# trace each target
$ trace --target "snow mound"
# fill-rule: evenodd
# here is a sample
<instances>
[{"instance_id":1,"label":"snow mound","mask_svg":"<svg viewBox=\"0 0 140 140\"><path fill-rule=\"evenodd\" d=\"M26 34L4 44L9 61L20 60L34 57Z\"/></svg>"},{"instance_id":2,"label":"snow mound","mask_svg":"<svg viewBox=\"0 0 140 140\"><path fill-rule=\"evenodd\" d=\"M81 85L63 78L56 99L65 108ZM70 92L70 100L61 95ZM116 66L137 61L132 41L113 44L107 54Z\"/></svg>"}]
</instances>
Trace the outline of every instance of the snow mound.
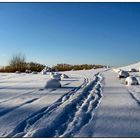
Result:
<instances>
[{"instance_id":1,"label":"snow mound","mask_svg":"<svg viewBox=\"0 0 140 140\"><path fill-rule=\"evenodd\" d=\"M61 80L61 75L51 75L51 77L50 75L51 79Z\"/></svg>"},{"instance_id":2,"label":"snow mound","mask_svg":"<svg viewBox=\"0 0 140 140\"><path fill-rule=\"evenodd\" d=\"M50 72L50 76L55 74L54 73L54 72Z\"/></svg>"},{"instance_id":3,"label":"snow mound","mask_svg":"<svg viewBox=\"0 0 140 140\"><path fill-rule=\"evenodd\" d=\"M69 76L65 74L62 74L61 77L62 79L67 78L69 78Z\"/></svg>"},{"instance_id":4,"label":"snow mound","mask_svg":"<svg viewBox=\"0 0 140 140\"><path fill-rule=\"evenodd\" d=\"M42 74L44 75L48 73L44 70L42 70L41 73Z\"/></svg>"},{"instance_id":5,"label":"snow mound","mask_svg":"<svg viewBox=\"0 0 140 140\"><path fill-rule=\"evenodd\" d=\"M59 80L55 79L51 79L48 81L47 82L45 86L45 88L60 88L61 86L61 82L60 84Z\"/></svg>"},{"instance_id":6,"label":"snow mound","mask_svg":"<svg viewBox=\"0 0 140 140\"><path fill-rule=\"evenodd\" d=\"M53 75L60 75L61 77L62 74L57 72Z\"/></svg>"},{"instance_id":7,"label":"snow mound","mask_svg":"<svg viewBox=\"0 0 140 140\"><path fill-rule=\"evenodd\" d=\"M51 68L46 66L41 72L41 74L44 74L42 75L47 74L47 72L51 72L53 70Z\"/></svg>"},{"instance_id":8,"label":"snow mound","mask_svg":"<svg viewBox=\"0 0 140 140\"><path fill-rule=\"evenodd\" d=\"M37 74L37 72L35 71L33 71L32 74Z\"/></svg>"},{"instance_id":9,"label":"snow mound","mask_svg":"<svg viewBox=\"0 0 140 140\"><path fill-rule=\"evenodd\" d=\"M47 72L51 72L53 70L49 67L47 66L43 69Z\"/></svg>"},{"instance_id":10,"label":"snow mound","mask_svg":"<svg viewBox=\"0 0 140 140\"><path fill-rule=\"evenodd\" d=\"M134 77L130 76L132 77L127 77L125 80L125 84L129 86L130 85L138 85L139 84L137 79L135 78L137 77L132 76Z\"/></svg>"},{"instance_id":11,"label":"snow mound","mask_svg":"<svg viewBox=\"0 0 140 140\"><path fill-rule=\"evenodd\" d=\"M119 78L127 78L129 75L130 74L126 71L121 70L118 75Z\"/></svg>"},{"instance_id":12,"label":"snow mound","mask_svg":"<svg viewBox=\"0 0 140 140\"><path fill-rule=\"evenodd\" d=\"M31 73L31 70L28 70L28 69L24 72L27 73Z\"/></svg>"},{"instance_id":13,"label":"snow mound","mask_svg":"<svg viewBox=\"0 0 140 140\"><path fill-rule=\"evenodd\" d=\"M121 70L122 69L113 69L114 72L119 73Z\"/></svg>"},{"instance_id":14,"label":"snow mound","mask_svg":"<svg viewBox=\"0 0 140 140\"><path fill-rule=\"evenodd\" d=\"M129 71L130 72L136 72L138 71L134 68L130 68Z\"/></svg>"},{"instance_id":15,"label":"snow mound","mask_svg":"<svg viewBox=\"0 0 140 140\"><path fill-rule=\"evenodd\" d=\"M17 71L14 73L19 74L20 74L20 71Z\"/></svg>"}]
</instances>

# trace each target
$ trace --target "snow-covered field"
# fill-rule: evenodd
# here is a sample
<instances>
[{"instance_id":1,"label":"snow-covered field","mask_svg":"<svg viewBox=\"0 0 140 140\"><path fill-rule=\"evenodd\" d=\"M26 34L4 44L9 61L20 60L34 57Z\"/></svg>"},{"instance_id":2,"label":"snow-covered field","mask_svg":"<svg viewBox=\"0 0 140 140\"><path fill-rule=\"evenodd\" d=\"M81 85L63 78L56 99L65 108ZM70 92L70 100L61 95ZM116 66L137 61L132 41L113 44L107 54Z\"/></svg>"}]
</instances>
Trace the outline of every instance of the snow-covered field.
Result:
<instances>
[{"instance_id":1,"label":"snow-covered field","mask_svg":"<svg viewBox=\"0 0 140 140\"><path fill-rule=\"evenodd\" d=\"M116 73L111 69L104 69L73 71L63 72L70 77L62 79L60 82L62 86L61 88L44 88L46 83L50 79L50 75L49 73L45 75L39 74L24 74L26 73L16 74L0 73L0 137L140 137L140 85L130 86L124 85L124 80L119 80ZM135 75L140 83L140 72L135 72L130 75Z\"/></svg>"}]
</instances>

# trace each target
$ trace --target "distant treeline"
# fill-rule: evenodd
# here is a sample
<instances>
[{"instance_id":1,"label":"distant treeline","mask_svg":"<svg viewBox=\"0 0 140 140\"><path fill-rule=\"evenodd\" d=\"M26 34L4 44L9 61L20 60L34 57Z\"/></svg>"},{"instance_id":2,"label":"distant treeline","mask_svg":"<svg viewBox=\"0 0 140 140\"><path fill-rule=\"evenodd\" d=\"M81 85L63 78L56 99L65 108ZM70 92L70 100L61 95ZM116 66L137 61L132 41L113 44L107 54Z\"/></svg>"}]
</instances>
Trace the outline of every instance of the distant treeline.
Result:
<instances>
[{"instance_id":1,"label":"distant treeline","mask_svg":"<svg viewBox=\"0 0 140 140\"><path fill-rule=\"evenodd\" d=\"M38 72L43 71L41 70L45 68L45 65L34 62L29 62L27 63L21 63L14 66L7 66L0 68L0 72L9 72L7 73L19 71L20 72L25 72L27 70L35 71Z\"/></svg>"},{"instance_id":2,"label":"distant treeline","mask_svg":"<svg viewBox=\"0 0 140 140\"><path fill-rule=\"evenodd\" d=\"M35 71L37 72L41 72L46 66L42 64L34 62L26 62L24 55L18 54L14 55L12 55L14 56L10 59L9 64L10 65L0 68L0 72L14 72L18 71L21 72L25 72L27 70ZM106 66L100 65L90 65L86 64L78 65L62 64L58 64L53 66L52 66L51 70L54 71L64 71L77 70L81 70L85 69L86 70L91 69L95 68L93 69L102 68Z\"/></svg>"},{"instance_id":3,"label":"distant treeline","mask_svg":"<svg viewBox=\"0 0 140 140\"><path fill-rule=\"evenodd\" d=\"M92 65L86 64L76 65L62 64L58 64L52 67L53 72L54 71L64 71L77 70L81 70L86 69L84 70L93 69L102 68L106 66L100 65Z\"/></svg>"},{"instance_id":4,"label":"distant treeline","mask_svg":"<svg viewBox=\"0 0 140 140\"><path fill-rule=\"evenodd\" d=\"M15 71L26 72L24 71L29 70L39 72L46 67L45 66L45 65L34 62L26 62L24 55L18 54L15 55L10 59L9 64L10 65L0 68L0 72L17 72Z\"/></svg>"}]
</instances>

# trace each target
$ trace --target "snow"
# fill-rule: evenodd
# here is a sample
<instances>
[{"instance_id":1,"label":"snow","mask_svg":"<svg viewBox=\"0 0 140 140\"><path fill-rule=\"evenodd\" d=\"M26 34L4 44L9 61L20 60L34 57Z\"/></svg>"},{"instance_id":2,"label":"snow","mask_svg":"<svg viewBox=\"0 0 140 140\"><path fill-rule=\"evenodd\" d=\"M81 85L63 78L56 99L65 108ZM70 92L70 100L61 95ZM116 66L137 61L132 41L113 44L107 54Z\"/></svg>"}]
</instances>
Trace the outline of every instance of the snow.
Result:
<instances>
[{"instance_id":1,"label":"snow","mask_svg":"<svg viewBox=\"0 0 140 140\"><path fill-rule=\"evenodd\" d=\"M118 75L119 78L126 78L130 75L129 74L127 71L120 70L119 74Z\"/></svg>"},{"instance_id":2,"label":"snow","mask_svg":"<svg viewBox=\"0 0 140 140\"><path fill-rule=\"evenodd\" d=\"M137 79L135 78L137 77L135 77L130 76L125 79L125 84L129 86L132 85L138 85L139 84Z\"/></svg>"},{"instance_id":3,"label":"snow","mask_svg":"<svg viewBox=\"0 0 140 140\"><path fill-rule=\"evenodd\" d=\"M129 71L130 72L136 72L139 71L134 68L130 68Z\"/></svg>"},{"instance_id":4,"label":"snow","mask_svg":"<svg viewBox=\"0 0 140 140\"><path fill-rule=\"evenodd\" d=\"M35 71L33 71L32 74L37 74L37 72Z\"/></svg>"},{"instance_id":5,"label":"snow","mask_svg":"<svg viewBox=\"0 0 140 140\"><path fill-rule=\"evenodd\" d=\"M133 85L125 86L125 79L119 79L118 76L119 69L125 70L129 70L130 67L135 68L133 64L132 66L115 69L107 68L86 70L72 71L67 71L59 73L54 73L48 72L45 74L39 73L35 74L29 73L22 73L18 74L14 73L0 73L0 137L140 137L140 112L140 85ZM139 83L140 81L140 72L131 72L128 74L132 77L136 77ZM59 75L60 77L66 75L70 78L63 77L59 82L57 79L53 78ZM57 86L51 86L55 83L57 85L61 84L61 87ZM54 76L51 80L50 76Z\"/></svg>"},{"instance_id":6,"label":"snow","mask_svg":"<svg viewBox=\"0 0 140 140\"><path fill-rule=\"evenodd\" d=\"M69 76L65 74L62 74L61 77L61 79L68 78L69 78Z\"/></svg>"},{"instance_id":7,"label":"snow","mask_svg":"<svg viewBox=\"0 0 140 140\"><path fill-rule=\"evenodd\" d=\"M42 69L41 74L43 74L43 75L47 74L47 72L43 70Z\"/></svg>"},{"instance_id":8,"label":"snow","mask_svg":"<svg viewBox=\"0 0 140 140\"><path fill-rule=\"evenodd\" d=\"M130 85L132 86L128 86L127 88L131 95L134 100L138 103L140 102L140 85ZM120 68L123 69L128 70L133 68L137 70L140 69L140 62L138 62L138 63L126 66ZM135 77L136 77L137 80L139 84L140 82L140 72L132 72L128 74L130 74L130 76Z\"/></svg>"},{"instance_id":9,"label":"snow","mask_svg":"<svg viewBox=\"0 0 140 140\"><path fill-rule=\"evenodd\" d=\"M118 73L122 70L120 69L114 69L112 70L116 73Z\"/></svg>"},{"instance_id":10,"label":"snow","mask_svg":"<svg viewBox=\"0 0 140 140\"><path fill-rule=\"evenodd\" d=\"M31 70L26 69L25 73L31 73Z\"/></svg>"},{"instance_id":11,"label":"snow","mask_svg":"<svg viewBox=\"0 0 140 140\"><path fill-rule=\"evenodd\" d=\"M140 124L139 126L140 120L139 106L137 103L131 96L129 92L123 83L117 78L117 74L116 74L111 71L109 71L103 74L105 80L103 92L103 96L100 105L94 114L95 114L92 119L88 124L84 126L76 136L79 137L128 137L139 137L140 135Z\"/></svg>"},{"instance_id":12,"label":"snow","mask_svg":"<svg viewBox=\"0 0 140 140\"><path fill-rule=\"evenodd\" d=\"M20 71L17 71L14 73L19 74L20 74Z\"/></svg>"},{"instance_id":13,"label":"snow","mask_svg":"<svg viewBox=\"0 0 140 140\"><path fill-rule=\"evenodd\" d=\"M36 75L21 73L20 75L14 74L0 74L0 83L1 81L0 88L0 118L0 126L1 124L0 132L0 136L5 137L10 136L12 132L19 131L18 126L22 126L22 122L25 122L27 118L39 112L44 108L46 108L50 105L56 102L64 95L74 91L79 90L79 92L81 88L84 84L86 80L85 77L77 75L74 71L72 74L66 74L70 76L70 78L62 80L61 82L62 88L54 89L55 88L49 89L44 89L47 80L49 80L50 75L34 74ZM66 96L63 96L63 102L66 98ZM11 119L11 116L15 116L13 117ZM94 72L93 75L95 74Z\"/></svg>"},{"instance_id":14,"label":"snow","mask_svg":"<svg viewBox=\"0 0 140 140\"><path fill-rule=\"evenodd\" d=\"M50 68L46 66L41 72L43 74L47 74L47 72L51 72L51 68Z\"/></svg>"},{"instance_id":15,"label":"snow","mask_svg":"<svg viewBox=\"0 0 140 140\"><path fill-rule=\"evenodd\" d=\"M52 79L48 80L45 86L45 88L60 88L61 86L61 82L60 84L59 80L55 79Z\"/></svg>"},{"instance_id":16,"label":"snow","mask_svg":"<svg viewBox=\"0 0 140 140\"><path fill-rule=\"evenodd\" d=\"M129 71L129 69L134 69L139 70L140 68L140 62L126 66L120 68L123 70Z\"/></svg>"},{"instance_id":17,"label":"snow","mask_svg":"<svg viewBox=\"0 0 140 140\"><path fill-rule=\"evenodd\" d=\"M50 76L52 79L61 80L61 74L51 74L51 76Z\"/></svg>"},{"instance_id":18,"label":"snow","mask_svg":"<svg viewBox=\"0 0 140 140\"><path fill-rule=\"evenodd\" d=\"M86 81L85 77L80 75L80 76L75 72L73 71L72 73L66 72L69 77L68 79L61 80L61 83L62 87L57 89L56 88L44 89L44 87L46 83L46 81L50 80L50 75L35 74L30 74L22 73L19 75L11 73L12 74L6 73L7 74L0 73L0 104L0 136L3 137L12 137L17 136L15 135L21 136L20 132L23 128L24 131L24 125L26 124L26 120L33 116L34 118L38 113L37 117L41 112L42 114L42 110L54 104L57 105L57 101L58 103L61 98L63 98L63 101L67 99L67 95L71 94L77 91L78 89L80 92L81 87L83 87ZM93 76L95 73L97 72L93 72ZM13 116L15 117L10 117Z\"/></svg>"}]
</instances>

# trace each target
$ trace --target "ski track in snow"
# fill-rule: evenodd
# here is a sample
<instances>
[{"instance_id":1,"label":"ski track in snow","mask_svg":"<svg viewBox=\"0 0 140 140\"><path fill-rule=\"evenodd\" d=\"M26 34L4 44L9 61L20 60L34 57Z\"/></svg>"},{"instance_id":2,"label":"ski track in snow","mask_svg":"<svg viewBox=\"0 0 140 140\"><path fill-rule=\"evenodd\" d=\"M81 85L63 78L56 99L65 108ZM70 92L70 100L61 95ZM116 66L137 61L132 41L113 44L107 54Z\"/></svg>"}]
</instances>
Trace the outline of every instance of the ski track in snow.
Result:
<instances>
[{"instance_id":1,"label":"ski track in snow","mask_svg":"<svg viewBox=\"0 0 140 140\"><path fill-rule=\"evenodd\" d=\"M43 108L39 111L34 113L26 119L19 124L7 137L71 137L80 129L86 124L89 122L93 115L93 112L99 102L101 97L102 97L101 93L101 89L102 85L101 84L102 78L100 74L99 73L95 75L95 79L93 81L89 82L87 78L84 79L84 83L79 87L74 89L61 97L58 101L51 105ZM42 127L38 129L36 129L42 120L48 121L49 122L45 123L45 127Z\"/></svg>"}]
</instances>

